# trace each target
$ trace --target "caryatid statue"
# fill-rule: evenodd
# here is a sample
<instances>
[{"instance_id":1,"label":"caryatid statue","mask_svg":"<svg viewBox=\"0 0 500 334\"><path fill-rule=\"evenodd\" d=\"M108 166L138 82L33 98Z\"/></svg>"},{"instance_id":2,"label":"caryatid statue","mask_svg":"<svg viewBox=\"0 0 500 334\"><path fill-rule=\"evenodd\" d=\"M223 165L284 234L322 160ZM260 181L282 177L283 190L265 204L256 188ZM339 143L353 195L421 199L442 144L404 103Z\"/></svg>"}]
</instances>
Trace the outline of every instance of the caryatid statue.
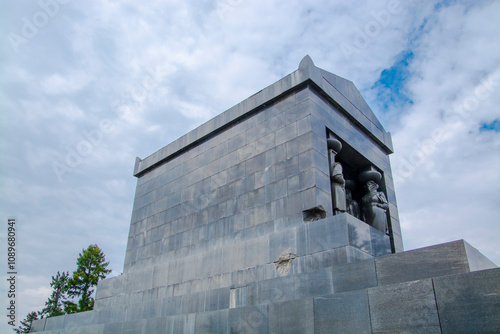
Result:
<instances>
[{"instance_id":1,"label":"caryatid statue","mask_svg":"<svg viewBox=\"0 0 500 334\"><path fill-rule=\"evenodd\" d=\"M386 213L389 206L386 198L383 192L378 191L379 186L378 183L381 179L381 174L372 167L370 169L361 173L359 177L360 181L365 183L364 187L367 193L361 199L364 214L365 222L375 228L385 233L388 233L387 213Z\"/></svg>"},{"instance_id":2,"label":"caryatid statue","mask_svg":"<svg viewBox=\"0 0 500 334\"><path fill-rule=\"evenodd\" d=\"M346 198L346 211L351 215L361 220L362 220L362 217L360 208L358 202L352 198L352 191L355 189L356 185L354 181L355 180L346 180L345 182Z\"/></svg>"},{"instance_id":3,"label":"caryatid statue","mask_svg":"<svg viewBox=\"0 0 500 334\"><path fill-rule=\"evenodd\" d=\"M327 143L330 159L330 171L331 189L332 195L333 213L334 215L346 212L345 182L341 163L335 161L335 156L341 151L342 145L339 141L333 138L328 138Z\"/></svg>"}]
</instances>

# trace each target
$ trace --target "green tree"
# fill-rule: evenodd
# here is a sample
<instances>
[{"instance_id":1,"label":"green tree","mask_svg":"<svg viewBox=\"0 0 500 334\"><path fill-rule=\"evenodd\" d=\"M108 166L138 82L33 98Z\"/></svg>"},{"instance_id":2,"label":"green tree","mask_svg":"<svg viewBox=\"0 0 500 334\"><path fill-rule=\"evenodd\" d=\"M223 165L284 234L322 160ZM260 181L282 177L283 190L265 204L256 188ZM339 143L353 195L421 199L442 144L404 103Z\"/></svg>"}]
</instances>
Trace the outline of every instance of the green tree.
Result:
<instances>
[{"instance_id":1,"label":"green tree","mask_svg":"<svg viewBox=\"0 0 500 334\"><path fill-rule=\"evenodd\" d=\"M21 333L29 333L31 329L32 323L34 320L38 320L38 316L37 312L30 312L25 319L20 322L21 324L18 329L13 329L16 333L20 334Z\"/></svg>"},{"instance_id":2,"label":"green tree","mask_svg":"<svg viewBox=\"0 0 500 334\"><path fill-rule=\"evenodd\" d=\"M68 289L69 272L63 273L62 274L58 271L56 276L52 276L52 281L50 285L53 289L53 291L47 302L46 301L45 306L41 312L42 317L44 316L48 318L57 316L65 314L62 306L66 296L65 295Z\"/></svg>"},{"instance_id":3,"label":"green tree","mask_svg":"<svg viewBox=\"0 0 500 334\"><path fill-rule=\"evenodd\" d=\"M65 301L65 311L68 313L82 312L92 310L94 305L94 299L92 295L94 291L94 287L97 286L98 281L103 279L112 271L107 269L109 262L105 262L105 256L101 249L96 245L90 245L86 250L82 250L77 261L77 269L68 281L68 296L72 298L79 298L78 304L71 301Z\"/></svg>"}]
</instances>

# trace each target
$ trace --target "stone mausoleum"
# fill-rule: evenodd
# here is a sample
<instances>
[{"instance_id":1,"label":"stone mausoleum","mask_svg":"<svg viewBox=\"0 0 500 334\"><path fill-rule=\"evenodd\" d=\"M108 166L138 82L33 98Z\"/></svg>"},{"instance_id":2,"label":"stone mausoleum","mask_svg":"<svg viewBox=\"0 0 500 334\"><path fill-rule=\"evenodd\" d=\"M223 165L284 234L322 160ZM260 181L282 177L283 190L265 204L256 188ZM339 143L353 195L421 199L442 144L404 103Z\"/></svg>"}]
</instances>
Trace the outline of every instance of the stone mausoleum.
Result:
<instances>
[{"instance_id":1,"label":"stone mausoleum","mask_svg":"<svg viewBox=\"0 0 500 334\"><path fill-rule=\"evenodd\" d=\"M404 252L389 157L393 150L390 134L386 132L352 82L316 67L307 55L297 70L197 128L143 160L137 158L134 171L137 183L123 274L100 282L97 288L95 310L35 321L32 331L48 333L421 333L491 333L500 331L500 269L463 240Z\"/></svg>"}]
</instances>

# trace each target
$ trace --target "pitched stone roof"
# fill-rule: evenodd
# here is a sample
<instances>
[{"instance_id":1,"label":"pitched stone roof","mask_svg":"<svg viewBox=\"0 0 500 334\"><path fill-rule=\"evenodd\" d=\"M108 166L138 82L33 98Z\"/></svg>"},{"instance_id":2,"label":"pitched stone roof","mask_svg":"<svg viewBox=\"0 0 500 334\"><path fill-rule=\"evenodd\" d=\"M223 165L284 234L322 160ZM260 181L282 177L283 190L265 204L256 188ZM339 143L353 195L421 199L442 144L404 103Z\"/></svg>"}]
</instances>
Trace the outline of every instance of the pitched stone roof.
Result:
<instances>
[{"instance_id":1,"label":"pitched stone roof","mask_svg":"<svg viewBox=\"0 0 500 334\"><path fill-rule=\"evenodd\" d=\"M358 90L352 82L315 66L311 58L307 54L301 61L297 70L265 88L205 123L144 159L137 158L134 170L134 176L138 176L157 165L180 154L186 149L193 146L261 108L280 96L289 92L294 89L301 88L306 84L310 84L329 101L334 104L354 123L362 129L389 154L393 151L390 133L386 132Z\"/></svg>"}]
</instances>

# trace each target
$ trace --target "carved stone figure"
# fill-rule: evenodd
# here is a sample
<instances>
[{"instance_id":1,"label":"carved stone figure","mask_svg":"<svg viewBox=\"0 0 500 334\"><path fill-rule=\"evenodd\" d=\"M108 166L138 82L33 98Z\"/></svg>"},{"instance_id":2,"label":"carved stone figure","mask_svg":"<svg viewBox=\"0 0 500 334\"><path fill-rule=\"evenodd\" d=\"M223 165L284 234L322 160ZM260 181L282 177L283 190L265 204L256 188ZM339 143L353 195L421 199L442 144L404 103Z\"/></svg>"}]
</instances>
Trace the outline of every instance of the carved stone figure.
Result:
<instances>
[{"instance_id":1,"label":"carved stone figure","mask_svg":"<svg viewBox=\"0 0 500 334\"><path fill-rule=\"evenodd\" d=\"M375 228L385 233L388 233L387 215L388 203L384 193L378 191L379 186L376 181L380 181L381 177L381 174L373 169L369 170L362 173L361 172L360 179L366 182L364 187L367 192L361 199L365 222Z\"/></svg>"},{"instance_id":2,"label":"carved stone figure","mask_svg":"<svg viewBox=\"0 0 500 334\"><path fill-rule=\"evenodd\" d=\"M358 203L356 200L352 199L352 191L355 187L355 184L353 180L346 180L345 186L346 190L346 211L353 216L361 220L362 220L362 216L360 208Z\"/></svg>"},{"instance_id":3,"label":"carved stone figure","mask_svg":"<svg viewBox=\"0 0 500 334\"><path fill-rule=\"evenodd\" d=\"M330 159L330 175L332 196L333 212L334 215L342 213L346 211L345 185L345 181L343 176L343 172L342 165L335 161L335 157L340 151L342 147L341 143L337 140L333 138L328 138L327 141L329 151Z\"/></svg>"}]
</instances>

